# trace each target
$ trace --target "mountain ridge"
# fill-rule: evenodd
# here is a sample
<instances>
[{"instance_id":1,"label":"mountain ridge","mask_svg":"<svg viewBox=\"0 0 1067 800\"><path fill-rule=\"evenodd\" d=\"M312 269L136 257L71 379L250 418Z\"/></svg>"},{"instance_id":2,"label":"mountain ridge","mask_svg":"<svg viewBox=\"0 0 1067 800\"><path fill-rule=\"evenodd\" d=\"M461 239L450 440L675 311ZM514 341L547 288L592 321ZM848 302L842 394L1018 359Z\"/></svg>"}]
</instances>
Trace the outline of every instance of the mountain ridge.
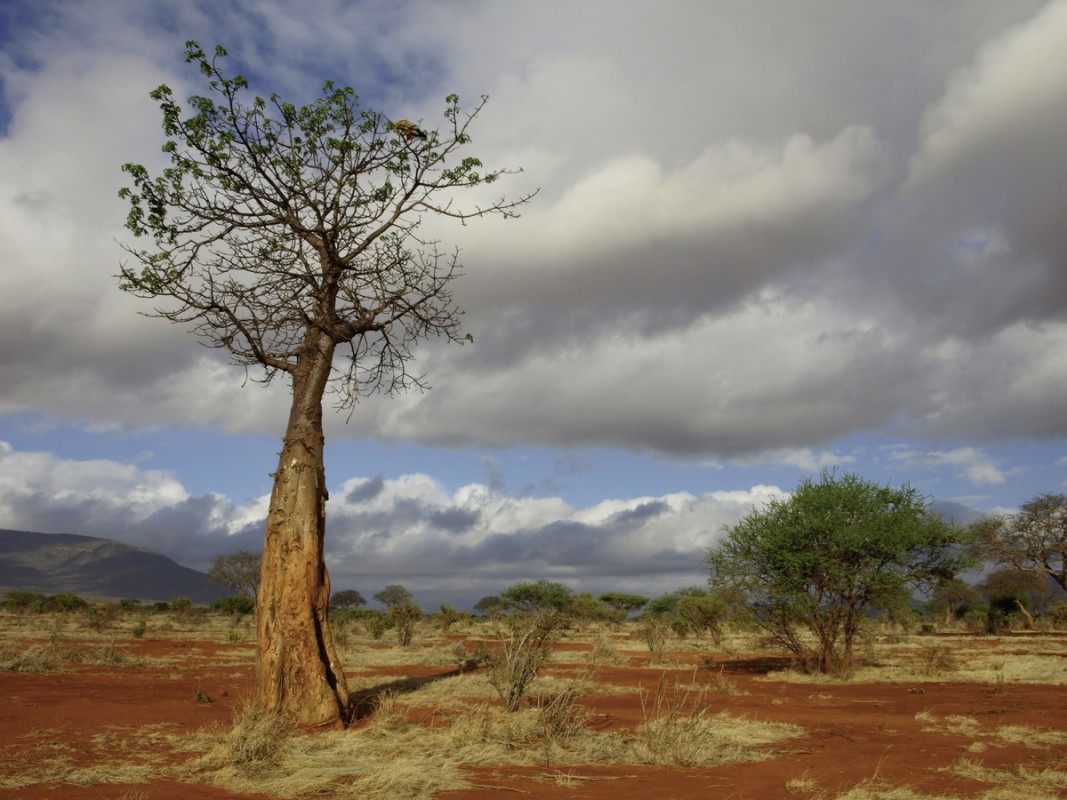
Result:
<instances>
[{"instance_id":1,"label":"mountain ridge","mask_svg":"<svg viewBox=\"0 0 1067 800\"><path fill-rule=\"evenodd\" d=\"M51 594L67 593L104 598L133 598L152 601L168 601L182 595L197 603L210 603L230 593L226 588L212 583L206 574L181 565L161 553L109 539L66 533L45 533L0 529L0 590L23 590Z\"/></svg>"}]
</instances>

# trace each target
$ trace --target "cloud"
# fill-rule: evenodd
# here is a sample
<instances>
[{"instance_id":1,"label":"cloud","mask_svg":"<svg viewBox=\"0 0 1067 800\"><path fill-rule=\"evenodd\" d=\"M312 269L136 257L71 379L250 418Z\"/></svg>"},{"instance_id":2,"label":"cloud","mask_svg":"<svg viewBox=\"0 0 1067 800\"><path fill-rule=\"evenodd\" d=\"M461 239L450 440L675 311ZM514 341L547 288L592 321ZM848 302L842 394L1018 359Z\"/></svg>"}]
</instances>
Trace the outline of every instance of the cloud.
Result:
<instances>
[{"instance_id":1,"label":"cloud","mask_svg":"<svg viewBox=\"0 0 1067 800\"><path fill-rule=\"evenodd\" d=\"M955 469L972 483L976 485L1003 483L1006 479L1004 473L979 448L965 447L947 451L920 452L908 447L896 447L888 449L890 459L912 469L940 470L946 468Z\"/></svg>"},{"instance_id":2,"label":"cloud","mask_svg":"<svg viewBox=\"0 0 1067 800\"><path fill-rule=\"evenodd\" d=\"M370 85L367 100L434 123L445 91L494 95L474 133L474 151L489 164L526 166L528 172L490 187L515 194L540 185L542 192L517 221L478 220L466 227L427 218L423 231L461 249L467 273L455 286L476 344L454 349L431 341L416 352L433 392L362 402L351 418L329 417L330 439L369 437L484 447L519 445L626 448L687 459L752 461L780 451L784 463L822 467L835 440L887 428L904 439L1064 437L1067 247L1058 210L1064 206L1067 70L1056 57L1067 35L1067 2L863 3L861 13L842 15L834 3L682 2L669 19L640 3L534 4L515 8L494 3L320 3L294 27L294 11L279 1L228 7L196 1L164 12L114 0L86 9L65 4L18 35L0 66L8 118L0 149L0 335L20 345L0 352L0 414L28 409L98 424L201 425L225 430L279 434L287 414L287 386L241 389L247 377L178 328L137 316L147 307L116 290L114 276L124 242L120 163L132 160L160 167L158 111L146 93L163 81L188 95L197 79L181 61L181 40L192 35L207 44L232 37L233 62L259 85L310 98L321 76Z\"/></svg>"},{"instance_id":3,"label":"cloud","mask_svg":"<svg viewBox=\"0 0 1067 800\"><path fill-rule=\"evenodd\" d=\"M853 463L858 459L853 455L837 453L825 450L816 452L809 448L773 451L765 454L760 458L750 463L759 463L765 460L772 463L796 467L810 473L814 473L826 469L846 466ZM739 463L749 463L742 459Z\"/></svg>"},{"instance_id":4,"label":"cloud","mask_svg":"<svg viewBox=\"0 0 1067 800\"><path fill-rule=\"evenodd\" d=\"M450 492L428 475L411 474L392 479L380 477L346 479L328 504L327 560L335 588L357 587L367 595L389 583L403 583L428 601L462 597L467 604L519 581L546 578L565 581L577 589L599 592L631 585L667 591L682 582L703 582L705 552L718 539L724 526L734 524L753 507L784 494L777 487L760 485L744 490L606 500L578 509L557 497L516 497L482 484L467 485ZM239 506L215 493L194 497L169 473L111 461L61 459L46 452L20 452L0 441L0 516L10 528L49 532L72 532L109 538L159 551L186 565L204 569L215 555L242 549L261 550L268 498L257 498Z\"/></svg>"},{"instance_id":5,"label":"cloud","mask_svg":"<svg viewBox=\"0 0 1067 800\"><path fill-rule=\"evenodd\" d=\"M920 122L921 144L910 160L907 179L901 191L900 223L908 226L911 242L927 251L925 262L911 262L927 275L906 268L900 279L912 282L923 311L937 307L940 319L951 321L970 336L983 336L1026 320L1064 325L1067 276L1061 266L1067 256L1067 242L1056 208L1060 205L1067 172L1061 152L1067 129L1067 69L1059 55L1067 44L1067 1L1048 3L1039 13L985 43L972 61L953 72L942 96L925 111Z\"/></svg>"},{"instance_id":6,"label":"cloud","mask_svg":"<svg viewBox=\"0 0 1067 800\"><path fill-rule=\"evenodd\" d=\"M215 555L240 549L261 549L267 498L261 498L238 507L216 493L193 497L171 473L105 460L66 460L49 453L17 451L8 442L0 442L0 516L6 528L53 533L73 533L109 538L158 551L186 565L204 570Z\"/></svg>"},{"instance_id":7,"label":"cloud","mask_svg":"<svg viewBox=\"0 0 1067 800\"><path fill-rule=\"evenodd\" d=\"M686 493L603 501L587 508L575 508L556 497L515 497L477 483L448 494L438 482L426 475L409 475L398 479L368 478L350 479L330 503L328 561L335 585L383 585L391 580L416 583L420 588L450 591L463 584L471 596L495 593L517 581L545 578L562 581L580 589L600 592L637 582L644 587L656 585L666 592L683 575L688 582L703 582L703 558L724 527L734 523L751 508L783 493L775 487L757 486L745 491L708 493L699 496Z\"/></svg>"}]
</instances>

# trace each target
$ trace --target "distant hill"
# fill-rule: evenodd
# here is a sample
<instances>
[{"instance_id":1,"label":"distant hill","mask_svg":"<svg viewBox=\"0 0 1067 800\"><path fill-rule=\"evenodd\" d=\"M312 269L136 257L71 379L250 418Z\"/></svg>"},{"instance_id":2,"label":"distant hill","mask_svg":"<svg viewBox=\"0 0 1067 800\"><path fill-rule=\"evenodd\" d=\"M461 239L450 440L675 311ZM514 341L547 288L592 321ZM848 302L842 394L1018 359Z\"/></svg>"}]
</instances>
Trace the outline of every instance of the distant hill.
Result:
<instances>
[{"instance_id":1,"label":"distant hill","mask_svg":"<svg viewBox=\"0 0 1067 800\"><path fill-rule=\"evenodd\" d=\"M232 592L225 587L211 583L205 574L180 565L162 554L106 539L70 534L48 534L0 529L0 590L20 589L47 594L72 593L88 597L127 598L166 602L182 595L197 603L207 604Z\"/></svg>"}]
</instances>

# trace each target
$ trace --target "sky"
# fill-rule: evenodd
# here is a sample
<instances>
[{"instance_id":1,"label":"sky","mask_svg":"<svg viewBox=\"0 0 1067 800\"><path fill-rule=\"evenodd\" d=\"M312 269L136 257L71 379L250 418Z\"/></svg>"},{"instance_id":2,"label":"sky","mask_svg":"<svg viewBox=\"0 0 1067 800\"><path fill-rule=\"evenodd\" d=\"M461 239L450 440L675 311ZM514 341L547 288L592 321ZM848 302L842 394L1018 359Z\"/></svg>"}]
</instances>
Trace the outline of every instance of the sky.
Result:
<instances>
[{"instance_id":1,"label":"sky","mask_svg":"<svg viewBox=\"0 0 1067 800\"><path fill-rule=\"evenodd\" d=\"M744 514L825 470L849 471L881 484L910 484L961 524L1067 487L1067 1L1013 0L805 0L566 0L256 1L2 0L0 24L0 528L105 536L154 550L201 570L218 554L261 547L265 513L290 397L281 381L265 389L181 327L143 316L149 304L121 292L115 277L124 256L123 162L164 165L159 111L148 92L165 82L180 99L204 90L183 54L186 39L229 50L228 68L247 76L255 93L310 103L325 79L354 87L366 107L433 128L443 124L444 97L491 98L472 129L471 151L490 167L523 169L494 186L512 197L539 190L516 220L423 221L446 248L459 247L465 273L454 286L473 345L425 342L416 353L431 390L362 400L350 415L327 410L327 558L334 589L356 589L368 598L387 584L402 583L429 610L444 601L466 607L517 582L547 578L581 591L655 594L705 582L704 555Z\"/></svg>"}]
</instances>

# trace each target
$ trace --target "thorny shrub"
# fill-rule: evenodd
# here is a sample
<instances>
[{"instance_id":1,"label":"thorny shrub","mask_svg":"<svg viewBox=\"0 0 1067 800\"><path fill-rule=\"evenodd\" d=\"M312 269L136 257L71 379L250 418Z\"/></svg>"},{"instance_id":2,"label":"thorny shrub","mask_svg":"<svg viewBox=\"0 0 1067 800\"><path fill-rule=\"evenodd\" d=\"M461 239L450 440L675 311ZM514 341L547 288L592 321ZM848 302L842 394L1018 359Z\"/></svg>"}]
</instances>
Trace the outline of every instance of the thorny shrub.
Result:
<instances>
[{"instance_id":1,"label":"thorny shrub","mask_svg":"<svg viewBox=\"0 0 1067 800\"><path fill-rule=\"evenodd\" d=\"M486 672L489 683L498 693L506 710L511 712L519 710L523 696L549 655L552 644L556 641L564 620L558 611L544 611L528 613L516 613L499 619L496 633L497 645L491 648L484 648L480 654L486 666Z\"/></svg>"}]
</instances>

